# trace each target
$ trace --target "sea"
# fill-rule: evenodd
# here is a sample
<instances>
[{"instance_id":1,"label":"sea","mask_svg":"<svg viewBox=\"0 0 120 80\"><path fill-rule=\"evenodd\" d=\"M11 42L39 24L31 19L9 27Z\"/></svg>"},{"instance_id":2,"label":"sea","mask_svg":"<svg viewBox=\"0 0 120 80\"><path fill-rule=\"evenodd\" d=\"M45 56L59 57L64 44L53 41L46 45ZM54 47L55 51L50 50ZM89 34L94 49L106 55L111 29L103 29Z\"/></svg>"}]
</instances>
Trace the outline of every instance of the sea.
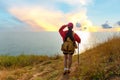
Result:
<instances>
[{"instance_id":1,"label":"sea","mask_svg":"<svg viewBox=\"0 0 120 80\"><path fill-rule=\"evenodd\" d=\"M59 33L55 32L0 32L0 56L1 54L4 55L13 55L28 54L44 55L56 55L61 53L60 46L62 42L62 38L60 37Z\"/></svg>"},{"instance_id":2,"label":"sea","mask_svg":"<svg viewBox=\"0 0 120 80\"><path fill-rule=\"evenodd\" d=\"M57 32L26 32L28 31L24 32L20 32L16 31L17 32L0 32L0 55L14 55L27 54L44 55L62 55L61 49L62 39L59 33ZM114 36L120 36L120 32L77 32L77 33L81 38L81 44L79 45L79 49L80 53L84 52L86 49L96 46L98 44L102 43L106 41Z\"/></svg>"}]
</instances>

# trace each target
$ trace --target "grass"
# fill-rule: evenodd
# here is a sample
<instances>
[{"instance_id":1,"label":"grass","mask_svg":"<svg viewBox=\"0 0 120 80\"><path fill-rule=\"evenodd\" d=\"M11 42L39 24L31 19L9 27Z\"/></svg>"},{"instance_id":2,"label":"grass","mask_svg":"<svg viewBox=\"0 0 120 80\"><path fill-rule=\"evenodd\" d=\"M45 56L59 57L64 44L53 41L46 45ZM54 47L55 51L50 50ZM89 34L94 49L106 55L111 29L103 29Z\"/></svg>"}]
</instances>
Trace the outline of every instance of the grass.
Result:
<instances>
[{"instance_id":1,"label":"grass","mask_svg":"<svg viewBox=\"0 0 120 80\"><path fill-rule=\"evenodd\" d=\"M80 62L81 60L78 73L80 76L78 77L82 80L106 80L113 76L113 77L116 76L120 76L120 62L119 64L120 58L120 38L115 38L111 39L104 43L100 44L97 46L93 48L86 51L80 55Z\"/></svg>"},{"instance_id":2,"label":"grass","mask_svg":"<svg viewBox=\"0 0 120 80\"><path fill-rule=\"evenodd\" d=\"M48 56L44 56L30 55L26 55L20 54L22 55L16 56L2 55L0 57L0 69L9 68L15 68L28 66L35 65L42 62L50 59Z\"/></svg>"},{"instance_id":3,"label":"grass","mask_svg":"<svg viewBox=\"0 0 120 80\"><path fill-rule=\"evenodd\" d=\"M80 55L80 66L74 65L73 66L77 67L74 72L72 72L70 76L70 80L78 80L76 79L83 80L120 80L120 38L112 38L114 39L110 39L107 41L92 48L87 50L81 54ZM31 55L23 55L15 56L1 55L0 58L0 69L1 71L0 76L0 80L18 80L16 79L23 80L31 80L29 79L36 80L58 80L61 75L62 75L63 71L63 56L56 55L51 57L47 56ZM73 65L77 60L77 55L74 55L73 58Z\"/></svg>"},{"instance_id":4,"label":"grass","mask_svg":"<svg viewBox=\"0 0 120 80\"><path fill-rule=\"evenodd\" d=\"M58 65L61 64L63 60L61 56L57 55L53 56L49 57L51 56L47 56L33 55L22 55L24 54L17 56L1 55L0 58L0 69L1 71L0 76L0 80L18 80L16 79L25 80L29 80L35 75L37 76L33 78L37 80L45 79L43 80L47 80L50 78L52 79L50 80L55 79L56 75L59 75L59 71L60 73L63 66L61 65L62 66ZM58 66L60 67L55 67ZM38 74L40 75L37 75ZM38 76L40 77L37 77Z\"/></svg>"}]
</instances>

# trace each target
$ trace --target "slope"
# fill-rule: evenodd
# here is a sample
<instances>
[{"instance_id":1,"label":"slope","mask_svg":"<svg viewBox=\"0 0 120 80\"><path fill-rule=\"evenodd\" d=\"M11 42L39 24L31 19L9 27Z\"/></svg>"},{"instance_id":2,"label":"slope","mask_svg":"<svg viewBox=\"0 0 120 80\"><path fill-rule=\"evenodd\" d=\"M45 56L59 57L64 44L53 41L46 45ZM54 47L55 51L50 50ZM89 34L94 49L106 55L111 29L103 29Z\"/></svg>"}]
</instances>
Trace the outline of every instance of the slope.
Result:
<instances>
[{"instance_id":1,"label":"slope","mask_svg":"<svg viewBox=\"0 0 120 80\"><path fill-rule=\"evenodd\" d=\"M114 39L109 39L109 40L103 43L98 45L99 46L94 47L91 49L87 50L83 53L80 56L80 61L79 70L77 70L77 72L76 76L79 76L79 79L82 80L120 80L120 38L112 38Z\"/></svg>"}]
</instances>

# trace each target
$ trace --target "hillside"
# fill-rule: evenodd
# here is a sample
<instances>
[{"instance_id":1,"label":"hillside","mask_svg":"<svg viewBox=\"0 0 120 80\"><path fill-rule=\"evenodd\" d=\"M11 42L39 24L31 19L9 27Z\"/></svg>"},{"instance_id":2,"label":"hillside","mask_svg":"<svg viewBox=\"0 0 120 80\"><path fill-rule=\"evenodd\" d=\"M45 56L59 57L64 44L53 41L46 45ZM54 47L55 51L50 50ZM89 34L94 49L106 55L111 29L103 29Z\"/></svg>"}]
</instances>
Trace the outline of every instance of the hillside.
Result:
<instances>
[{"instance_id":1,"label":"hillside","mask_svg":"<svg viewBox=\"0 0 120 80\"><path fill-rule=\"evenodd\" d=\"M100 44L97 46L87 50L84 53L80 54L80 63L78 67L77 60L77 55L74 56L73 60L72 71L69 75L65 76L62 75L63 71L63 56L61 56L57 55L53 57L33 55L27 55L13 56L1 55L0 58L0 80L120 80L120 38L116 38L109 40L104 43ZM64 79L65 78L67 79Z\"/></svg>"},{"instance_id":2,"label":"hillside","mask_svg":"<svg viewBox=\"0 0 120 80\"><path fill-rule=\"evenodd\" d=\"M81 79L79 80L120 80L120 38L113 38L115 39L111 39L107 41L104 43L100 44L97 46L93 48L86 51L80 55L80 63L79 70L77 75L82 75L78 77Z\"/></svg>"}]
</instances>

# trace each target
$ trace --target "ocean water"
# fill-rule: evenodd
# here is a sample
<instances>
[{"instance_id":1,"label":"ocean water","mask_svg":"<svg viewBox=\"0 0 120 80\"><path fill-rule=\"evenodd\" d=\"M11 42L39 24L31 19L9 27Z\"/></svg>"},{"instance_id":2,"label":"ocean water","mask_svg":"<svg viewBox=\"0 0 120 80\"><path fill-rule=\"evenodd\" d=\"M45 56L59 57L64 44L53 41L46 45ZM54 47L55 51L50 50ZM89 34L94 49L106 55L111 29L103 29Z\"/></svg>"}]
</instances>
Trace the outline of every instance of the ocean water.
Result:
<instances>
[{"instance_id":1,"label":"ocean water","mask_svg":"<svg viewBox=\"0 0 120 80\"><path fill-rule=\"evenodd\" d=\"M31 54L46 55L52 55L56 54L61 53L60 48L60 46L62 41L60 36L58 32L0 32L0 54L16 55L23 54Z\"/></svg>"},{"instance_id":2,"label":"ocean water","mask_svg":"<svg viewBox=\"0 0 120 80\"><path fill-rule=\"evenodd\" d=\"M62 39L58 32L0 32L0 55L3 54L12 55L29 54L46 55L51 55L62 54L61 50L60 50L62 42ZM80 32L76 32L81 38L81 44L79 45L80 53L84 52L86 49L96 46L98 44L106 41L114 36L120 36L120 32L86 32L78 31ZM76 52L77 54L77 49Z\"/></svg>"}]
</instances>

